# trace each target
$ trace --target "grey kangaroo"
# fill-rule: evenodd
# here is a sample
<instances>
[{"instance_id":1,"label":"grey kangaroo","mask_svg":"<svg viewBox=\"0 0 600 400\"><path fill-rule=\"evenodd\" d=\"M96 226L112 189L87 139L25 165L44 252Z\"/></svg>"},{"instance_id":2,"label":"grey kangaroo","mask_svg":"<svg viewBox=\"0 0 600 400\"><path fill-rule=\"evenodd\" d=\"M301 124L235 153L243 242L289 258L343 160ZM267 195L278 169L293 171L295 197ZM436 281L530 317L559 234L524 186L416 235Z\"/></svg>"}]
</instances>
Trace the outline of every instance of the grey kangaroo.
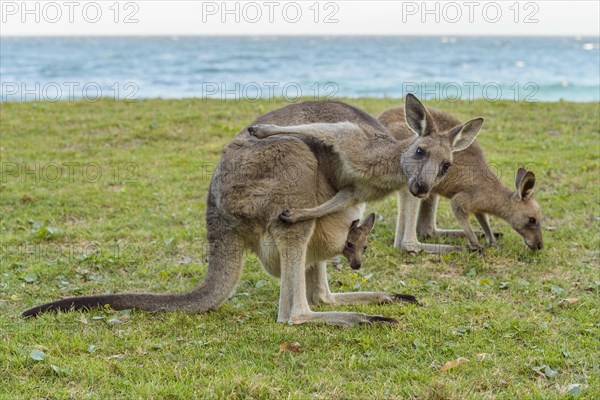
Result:
<instances>
[{"instance_id":1,"label":"grey kangaroo","mask_svg":"<svg viewBox=\"0 0 600 400\"><path fill-rule=\"evenodd\" d=\"M505 186L488 165L482 149L476 139L468 148L454 154L454 160L445 177L433 190L430 196L421 203L417 226L417 235L434 238L442 236L467 236L471 250L481 250L478 239L469 222L469 214L473 213L483 230L489 246L494 246L496 237L489 223L488 214L497 216L505 220L522 236L525 243L531 249L538 250L543 247L541 224L542 219L541 210L533 195L535 176L533 172L519 168L516 175L516 191L510 189ZM401 106L384 111L378 118L388 129L395 138L401 140L412 136L412 132L406 122L405 111ZM440 195L451 199L452 209L463 230L442 230L436 228L436 211ZM456 118L445 112L429 108L428 111L432 118L431 129L445 131L461 124ZM397 225L397 232L408 228Z\"/></svg>"},{"instance_id":2,"label":"grey kangaroo","mask_svg":"<svg viewBox=\"0 0 600 400\"><path fill-rule=\"evenodd\" d=\"M456 251L459 247L418 243L416 235L417 215L420 199L426 197L444 178L453 160L453 153L468 148L481 128L484 119L478 118L444 131L437 130L430 113L414 95L410 94L406 96L405 108L406 122L410 128L408 136L396 139L381 125L376 126L360 124L350 121L279 126L275 125L253 125L248 128L250 134L261 139L278 135L295 135L316 140L328 147L339 157L339 166L336 171L339 190L335 195L317 207L285 210L280 216L281 221L293 223L321 217L342 210L354 204L380 199L399 189L400 196L398 222L404 221L403 230L397 230L395 243L396 247L415 252L422 250L438 253Z\"/></svg>"},{"instance_id":3,"label":"grey kangaroo","mask_svg":"<svg viewBox=\"0 0 600 400\"><path fill-rule=\"evenodd\" d=\"M245 128L226 147L212 177L208 193L206 216L206 227L209 246L208 267L204 280L190 292L179 294L122 294L69 298L46 304L24 311L23 316L33 316L48 310L84 309L108 304L114 309L134 308L151 311L170 311L205 312L217 308L232 295L241 277L245 250L255 252L267 272L281 280L277 322L296 324L316 321L347 326L377 322L398 323L392 318L353 312L313 312L309 306L314 304L391 303L401 301L417 303L414 296L376 292L330 293L324 260L330 259L348 247L349 228L362 212L364 205L355 202L322 217L291 224L281 221L278 216L281 210L313 208L333 197L348 186L343 170L343 160L329 149L307 138L281 137L261 140L251 137ZM357 151L361 146L369 165L365 172L385 186L374 197L382 197L399 187L407 179L399 172L402 147L373 116L355 107L338 101L323 101L292 104L272 111L258 118L253 124L301 125L316 124L326 130L342 126L370 133L367 138L356 145ZM451 144L458 142L463 143L462 135L418 139L445 149L451 159ZM412 181L423 182L420 168L413 168L408 176ZM372 148L385 149L385 154L369 157ZM418 194L427 193L420 184ZM368 142L375 142L378 146L370 146Z\"/></svg>"}]
</instances>

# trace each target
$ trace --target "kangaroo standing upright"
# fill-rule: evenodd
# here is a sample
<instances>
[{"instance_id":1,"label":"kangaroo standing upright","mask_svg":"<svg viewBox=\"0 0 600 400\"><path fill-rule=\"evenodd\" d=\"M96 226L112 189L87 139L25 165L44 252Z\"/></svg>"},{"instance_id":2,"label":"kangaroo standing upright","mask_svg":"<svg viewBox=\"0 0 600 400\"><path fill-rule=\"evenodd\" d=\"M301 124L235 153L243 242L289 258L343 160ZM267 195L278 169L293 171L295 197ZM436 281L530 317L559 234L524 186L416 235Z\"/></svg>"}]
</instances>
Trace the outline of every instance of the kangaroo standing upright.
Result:
<instances>
[{"instance_id":1,"label":"kangaroo standing upright","mask_svg":"<svg viewBox=\"0 0 600 400\"><path fill-rule=\"evenodd\" d=\"M542 216L540 207L532 194L536 175L520 167L516 173L515 192L505 186L488 165L481 147L476 139L468 148L454 154L454 160L444 180L435 187L429 197L422 201L416 229L419 236L436 238L442 236L467 236L471 250L477 250L481 247L468 219L469 214L473 213L483 230L489 246L495 245L495 235L489 223L488 214L499 216L510 224L523 238L526 245L531 249L538 250L542 248L543 244L541 225ZM412 133L406 122L405 110L400 106L384 111L378 118L388 129L393 136L400 140L411 137ZM436 227L436 212L440 195L451 199L452 209L463 230L441 230ZM461 124L456 118L445 112L429 108L428 111L432 119L432 130L445 131ZM407 228L397 226L397 232Z\"/></svg>"},{"instance_id":2,"label":"kangaroo standing upright","mask_svg":"<svg viewBox=\"0 0 600 400\"><path fill-rule=\"evenodd\" d=\"M363 208L362 203L354 201L325 215L291 224L280 220L279 213L286 209L313 209L354 186L359 190L363 181L348 180L346 159L318 141L309 138L279 137L262 140L251 137L245 128L225 148L211 180L207 201L206 226L209 249L208 269L204 280L191 292L180 294L124 294L71 298L39 306L23 313L27 316L54 309L84 308L107 304L116 309L135 308L153 311L184 310L190 312L204 312L217 308L230 297L241 278L244 253L247 249L256 253L266 271L272 275L281 278L278 321L294 324L316 321L349 326L362 323L385 322L395 323L395 319L352 312L312 312L309 303L348 304L362 302L387 303L406 300L416 302L412 296L376 292L330 293L324 261L340 253L345 245L350 224L358 218ZM344 127L349 129L348 140L363 159L362 179L377 183L365 198L379 199L409 183L416 194L425 195L439 179L432 179L424 171L423 165L432 161L423 157L403 154L423 146L436 155L435 162L451 161L453 147L469 145L476 133L469 129L460 129L449 135L424 136L401 142L394 139L376 119L358 108L336 101L293 103L261 116L251 125L266 124L285 126L316 126L326 132ZM419 110L407 110L422 126L425 122L419 120ZM363 137L355 137L362 131Z\"/></svg>"},{"instance_id":3,"label":"kangaroo standing upright","mask_svg":"<svg viewBox=\"0 0 600 400\"><path fill-rule=\"evenodd\" d=\"M295 135L316 140L331 148L341 161L338 169L340 191L318 207L307 209L286 210L279 216L283 221L292 223L320 217L343 209L353 204L380 199L399 189L399 210L395 246L413 252L423 250L435 253L442 253L459 250L459 247L419 243L416 234L417 216L420 198L427 197L431 190L442 181L452 163L453 153L468 148L478 133L483 123L483 118L478 118L444 131L436 129L433 119L421 102L410 93L406 98L405 106L406 118L411 133L397 140L393 139L388 131L382 127L362 126L348 121L336 123L318 123L288 126L266 125L253 125L248 128L250 134L259 138L265 138L280 135Z\"/></svg>"}]
</instances>

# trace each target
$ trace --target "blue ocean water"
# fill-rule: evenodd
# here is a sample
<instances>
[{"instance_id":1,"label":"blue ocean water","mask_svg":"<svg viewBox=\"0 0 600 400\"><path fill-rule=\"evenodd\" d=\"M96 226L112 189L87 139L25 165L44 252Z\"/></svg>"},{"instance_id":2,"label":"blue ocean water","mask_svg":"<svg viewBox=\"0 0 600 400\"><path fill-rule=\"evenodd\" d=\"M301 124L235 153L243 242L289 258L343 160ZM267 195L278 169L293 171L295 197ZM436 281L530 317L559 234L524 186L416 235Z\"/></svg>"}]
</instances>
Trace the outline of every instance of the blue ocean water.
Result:
<instances>
[{"instance_id":1,"label":"blue ocean water","mask_svg":"<svg viewBox=\"0 0 600 400\"><path fill-rule=\"evenodd\" d=\"M445 100L483 98L493 101L501 98L522 101L600 101L600 46L598 37L380 37L372 36L340 37L229 37L199 36L195 37L4 37L0 39L1 101L66 100L81 98L92 100L100 96L122 99L135 98L180 98L184 97L246 99L264 98L284 96L290 99L301 96L318 98L339 97L403 97L407 91L424 98L437 98Z\"/></svg>"}]
</instances>

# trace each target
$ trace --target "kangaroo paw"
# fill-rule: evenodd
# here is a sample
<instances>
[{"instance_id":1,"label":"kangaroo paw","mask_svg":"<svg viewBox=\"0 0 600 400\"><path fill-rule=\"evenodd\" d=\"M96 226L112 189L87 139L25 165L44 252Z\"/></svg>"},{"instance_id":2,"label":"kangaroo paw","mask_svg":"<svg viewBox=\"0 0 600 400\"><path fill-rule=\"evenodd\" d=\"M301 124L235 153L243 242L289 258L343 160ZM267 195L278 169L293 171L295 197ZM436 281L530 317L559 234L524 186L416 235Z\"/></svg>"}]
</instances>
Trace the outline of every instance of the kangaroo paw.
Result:
<instances>
[{"instance_id":1,"label":"kangaroo paw","mask_svg":"<svg viewBox=\"0 0 600 400\"><path fill-rule=\"evenodd\" d=\"M293 223L297 222L297 217L293 211L288 209L279 214L279 218L282 222L289 223Z\"/></svg>"},{"instance_id":2,"label":"kangaroo paw","mask_svg":"<svg viewBox=\"0 0 600 400\"><path fill-rule=\"evenodd\" d=\"M266 137L264 133L265 133L264 130L261 125L257 125L255 126L251 126L247 128L248 131L250 135L260 139Z\"/></svg>"},{"instance_id":3,"label":"kangaroo paw","mask_svg":"<svg viewBox=\"0 0 600 400\"><path fill-rule=\"evenodd\" d=\"M270 127L270 125L258 124L260 125L249 126L247 129L250 135L255 137L261 139L268 137L272 135Z\"/></svg>"}]
</instances>

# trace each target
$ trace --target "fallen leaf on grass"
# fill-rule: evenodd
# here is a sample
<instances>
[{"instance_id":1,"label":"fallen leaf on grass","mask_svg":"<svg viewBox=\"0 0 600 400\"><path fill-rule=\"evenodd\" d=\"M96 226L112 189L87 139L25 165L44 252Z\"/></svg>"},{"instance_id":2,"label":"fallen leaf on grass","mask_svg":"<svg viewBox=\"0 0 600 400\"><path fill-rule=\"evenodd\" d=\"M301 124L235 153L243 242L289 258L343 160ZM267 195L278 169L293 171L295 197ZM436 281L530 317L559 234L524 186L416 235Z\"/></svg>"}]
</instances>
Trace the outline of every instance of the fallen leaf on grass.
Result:
<instances>
[{"instance_id":1,"label":"fallen leaf on grass","mask_svg":"<svg viewBox=\"0 0 600 400\"><path fill-rule=\"evenodd\" d=\"M576 303L581 299L577 297L578 298L566 298L560 301L558 305L561 307L562 307L568 304L569 305L571 305Z\"/></svg>"},{"instance_id":2,"label":"fallen leaf on grass","mask_svg":"<svg viewBox=\"0 0 600 400\"><path fill-rule=\"evenodd\" d=\"M35 349L33 350L32 350L30 354L30 358L36 361L42 361L46 358L46 354L40 350Z\"/></svg>"},{"instance_id":3,"label":"fallen leaf on grass","mask_svg":"<svg viewBox=\"0 0 600 400\"><path fill-rule=\"evenodd\" d=\"M108 360L113 359L118 359L124 357L124 354L118 354L114 355L107 357Z\"/></svg>"},{"instance_id":4,"label":"fallen leaf on grass","mask_svg":"<svg viewBox=\"0 0 600 400\"><path fill-rule=\"evenodd\" d=\"M551 379L557 376L559 371L553 370L548 366L546 365L540 365L542 366L537 366L532 368L533 370L541 376Z\"/></svg>"},{"instance_id":5,"label":"fallen leaf on grass","mask_svg":"<svg viewBox=\"0 0 600 400\"><path fill-rule=\"evenodd\" d=\"M463 357L459 357L459 358L447 362L441 367L439 371L445 371L459 367L459 366L469 362L469 360Z\"/></svg>"},{"instance_id":6,"label":"fallen leaf on grass","mask_svg":"<svg viewBox=\"0 0 600 400\"><path fill-rule=\"evenodd\" d=\"M477 354L477 357L478 361L483 361L489 358L491 358L492 354L486 353L479 353L481 354Z\"/></svg>"},{"instance_id":7,"label":"fallen leaf on grass","mask_svg":"<svg viewBox=\"0 0 600 400\"><path fill-rule=\"evenodd\" d=\"M553 285L550 286L550 291L554 294L558 296L562 294L564 291L564 289L560 287Z\"/></svg>"},{"instance_id":8,"label":"fallen leaf on grass","mask_svg":"<svg viewBox=\"0 0 600 400\"><path fill-rule=\"evenodd\" d=\"M279 348L279 352L280 354L285 351L288 351L297 353L301 353L302 351L300 347L301 345L297 342L285 342L281 344Z\"/></svg>"},{"instance_id":9,"label":"fallen leaf on grass","mask_svg":"<svg viewBox=\"0 0 600 400\"><path fill-rule=\"evenodd\" d=\"M56 237L60 235L60 229L49 226L35 224L34 229L35 229L33 233L36 238L46 240L54 239Z\"/></svg>"},{"instance_id":10,"label":"fallen leaf on grass","mask_svg":"<svg viewBox=\"0 0 600 400\"><path fill-rule=\"evenodd\" d=\"M21 203L31 202L36 199L35 198L35 197L30 196L26 195L25 195L21 197L20 200Z\"/></svg>"},{"instance_id":11,"label":"fallen leaf on grass","mask_svg":"<svg viewBox=\"0 0 600 400\"><path fill-rule=\"evenodd\" d=\"M27 283L35 283L38 278L36 274L35 273L31 273L22 277L22 281L23 280Z\"/></svg>"},{"instance_id":12,"label":"fallen leaf on grass","mask_svg":"<svg viewBox=\"0 0 600 400\"><path fill-rule=\"evenodd\" d=\"M549 378L553 378L557 376L558 372L556 370L552 370L551 368L547 366L544 370L544 374Z\"/></svg>"},{"instance_id":13,"label":"fallen leaf on grass","mask_svg":"<svg viewBox=\"0 0 600 400\"><path fill-rule=\"evenodd\" d=\"M581 389L580 384L569 384L567 388L567 392L574 397L577 397L581 395Z\"/></svg>"}]
</instances>

